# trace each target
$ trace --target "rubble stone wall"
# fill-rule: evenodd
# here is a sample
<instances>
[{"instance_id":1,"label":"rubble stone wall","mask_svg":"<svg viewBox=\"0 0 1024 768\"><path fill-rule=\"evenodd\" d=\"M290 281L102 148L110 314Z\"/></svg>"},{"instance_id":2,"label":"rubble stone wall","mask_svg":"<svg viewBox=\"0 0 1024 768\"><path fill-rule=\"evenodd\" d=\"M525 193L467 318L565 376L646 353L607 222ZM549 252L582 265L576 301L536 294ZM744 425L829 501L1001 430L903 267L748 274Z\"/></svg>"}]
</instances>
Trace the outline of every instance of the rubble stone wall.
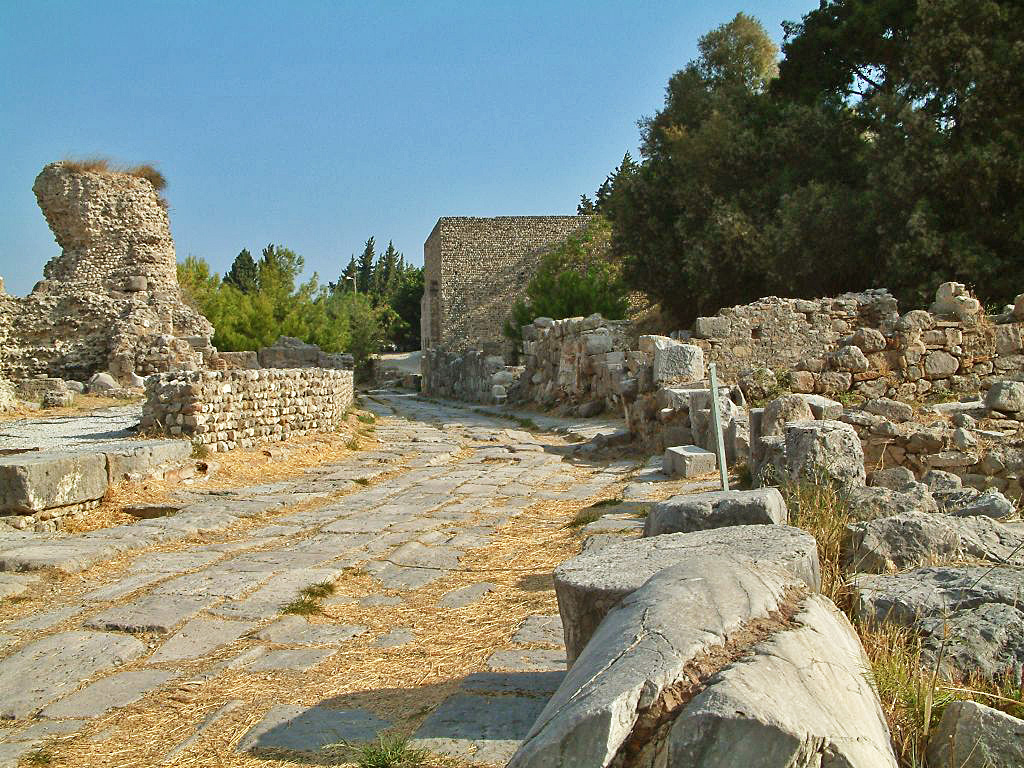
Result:
<instances>
[{"instance_id":1,"label":"rubble stone wall","mask_svg":"<svg viewBox=\"0 0 1024 768\"><path fill-rule=\"evenodd\" d=\"M225 451L240 447L249 447L260 442L284 440L293 435L334 431L343 421L353 402L353 372L349 370L307 368L215 371L181 371L151 376L146 380L146 397L141 425L143 430L157 430L173 436L186 436L214 451Z\"/></svg>"},{"instance_id":2,"label":"rubble stone wall","mask_svg":"<svg viewBox=\"0 0 1024 768\"><path fill-rule=\"evenodd\" d=\"M421 387L424 394L448 398L468 402L487 404L504 403L508 397L508 391L521 377L522 367L505 365L503 356L486 354L481 350L471 350L461 353L455 353L439 348L423 349L421 362L422 382Z\"/></svg>"},{"instance_id":3,"label":"rubble stone wall","mask_svg":"<svg viewBox=\"0 0 1024 768\"><path fill-rule=\"evenodd\" d=\"M439 346L456 353L471 349L482 349L489 354L501 352L509 346L502 333L512 305L525 295L525 289L545 250L586 226L593 217L583 216L521 216L485 218L461 217L441 217L424 243L425 289L422 306L421 335L423 349Z\"/></svg>"},{"instance_id":4,"label":"rubble stone wall","mask_svg":"<svg viewBox=\"0 0 1024 768\"><path fill-rule=\"evenodd\" d=\"M84 381L93 373L107 371L122 383L128 383L133 373L142 376L175 368L201 368L213 329L208 320L183 301L177 278L174 246L164 203L148 180L126 173L82 170L58 162L44 167L32 189L62 252L43 267L43 278L26 298L5 296L0 303L0 336L7 335L3 374L13 379L43 374Z\"/></svg>"}]
</instances>

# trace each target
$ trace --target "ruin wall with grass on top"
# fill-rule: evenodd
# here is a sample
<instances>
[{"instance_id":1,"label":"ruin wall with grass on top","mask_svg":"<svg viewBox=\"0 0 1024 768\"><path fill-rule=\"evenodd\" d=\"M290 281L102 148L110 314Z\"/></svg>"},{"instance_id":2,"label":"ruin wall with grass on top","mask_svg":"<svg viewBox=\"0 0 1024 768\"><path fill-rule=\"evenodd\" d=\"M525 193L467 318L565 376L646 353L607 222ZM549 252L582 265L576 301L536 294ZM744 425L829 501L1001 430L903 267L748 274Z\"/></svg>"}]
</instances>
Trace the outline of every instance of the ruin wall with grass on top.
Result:
<instances>
[{"instance_id":1,"label":"ruin wall with grass on top","mask_svg":"<svg viewBox=\"0 0 1024 768\"><path fill-rule=\"evenodd\" d=\"M207 371L181 371L150 376L146 381L146 397L141 425L142 430L186 437L212 451L222 452L239 447L247 448L259 443L284 440L292 436L335 431L344 421L347 412L353 404L353 371L337 369L305 368Z\"/></svg>"}]
</instances>

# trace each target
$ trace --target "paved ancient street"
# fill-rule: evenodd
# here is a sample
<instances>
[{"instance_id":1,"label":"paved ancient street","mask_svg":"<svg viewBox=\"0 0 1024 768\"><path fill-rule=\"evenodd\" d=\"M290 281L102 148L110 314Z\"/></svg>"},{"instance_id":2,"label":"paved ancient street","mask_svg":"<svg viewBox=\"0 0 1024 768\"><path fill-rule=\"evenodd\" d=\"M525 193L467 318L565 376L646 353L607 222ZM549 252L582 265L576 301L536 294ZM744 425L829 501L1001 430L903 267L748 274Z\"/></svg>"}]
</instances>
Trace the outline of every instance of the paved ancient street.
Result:
<instances>
[{"instance_id":1,"label":"paved ancient street","mask_svg":"<svg viewBox=\"0 0 1024 768\"><path fill-rule=\"evenodd\" d=\"M0 767L31 759L67 766L149 766L161 764L255 766L342 762L346 753L328 745L374 738L382 730L414 735L418 744L481 762L504 763L564 674L564 650L550 574L553 566L579 552L580 536L566 525L574 512L600 499L617 497L636 462L568 461L571 445L548 434L530 434L496 418L407 396L381 395L373 404L380 450L357 453L342 463L319 466L300 479L225 493L195 494L194 502L177 514L88 534L46 538L17 532L0 537L0 557L7 571L54 566L66 572L24 570L29 589L0 606L0 754Z\"/></svg>"}]
</instances>

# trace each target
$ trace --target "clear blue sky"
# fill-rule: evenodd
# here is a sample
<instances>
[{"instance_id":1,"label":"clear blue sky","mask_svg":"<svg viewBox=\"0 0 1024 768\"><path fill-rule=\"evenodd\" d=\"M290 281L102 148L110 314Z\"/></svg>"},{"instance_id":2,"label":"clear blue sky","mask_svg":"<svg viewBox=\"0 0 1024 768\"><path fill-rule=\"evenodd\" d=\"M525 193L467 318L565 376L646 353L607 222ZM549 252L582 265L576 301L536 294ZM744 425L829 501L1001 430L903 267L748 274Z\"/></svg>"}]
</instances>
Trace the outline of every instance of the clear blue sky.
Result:
<instances>
[{"instance_id":1,"label":"clear blue sky","mask_svg":"<svg viewBox=\"0 0 1024 768\"><path fill-rule=\"evenodd\" d=\"M257 253L268 241L286 245L303 255L309 271L332 280L372 233L383 247L389 238L412 262L422 263L422 244L438 217L574 213L579 194L593 192L627 149L636 153L637 119L660 108L668 77L695 56L697 37L743 10L757 16L778 41L782 19L797 19L817 4L815 0L758 0L754 2L562 2L558 0L361 2L150 2L58 2L1 0L0 13L0 268L9 292L23 296L40 277L44 263L59 251L30 191L35 177L44 164L69 156L104 155L125 163L152 162L164 172L178 257L201 256L222 273L243 246Z\"/></svg>"}]
</instances>

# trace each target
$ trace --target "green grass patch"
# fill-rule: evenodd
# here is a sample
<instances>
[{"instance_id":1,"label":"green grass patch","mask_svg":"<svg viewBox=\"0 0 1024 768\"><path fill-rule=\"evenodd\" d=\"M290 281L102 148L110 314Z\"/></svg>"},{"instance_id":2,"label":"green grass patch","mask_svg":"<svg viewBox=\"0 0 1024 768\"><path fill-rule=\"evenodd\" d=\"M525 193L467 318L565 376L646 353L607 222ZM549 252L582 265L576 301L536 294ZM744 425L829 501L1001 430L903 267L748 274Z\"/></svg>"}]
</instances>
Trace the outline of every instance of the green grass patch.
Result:
<instances>
[{"instance_id":1,"label":"green grass patch","mask_svg":"<svg viewBox=\"0 0 1024 768\"><path fill-rule=\"evenodd\" d=\"M371 424L375 422L376 418L374 414L370 412L361 412L357 414L357 420L365 424Z\"/></svg>"},{"instance_id":2,"label":"green grass patch","mask_svg":"<svg viewBox=\"0 0 1024 768\"><path fill-rule=\"evenodd\" d=\"M365 487L370 485L370 479L365 477L359 477L353 479L353 483L354 482L359 485Z\"/></svg>"},{"instance_id":3,"label":"green grass patch","mask_svg":"<svg viewBox=\"0 0 1024 768\"><path fill-rule=\"evenodd\" d=\"M349 450L356 451L360 450L361 446L360 442L357 436L353 436L346 444L346 448Z\"/></svg>"},{"instance_id":4,"label":"green grass patch","mask_svg":"<svg viewBox=\"0 0 1024 768\"><path fill-rule=\"evenodd\" d=\"M332 581L324 581L322 582L310 585L303 588L299 591L300 596L311 599L321 599L333 595L337 589Z\"/></svg>"},{"instance_id":5,"label":"green grass patch","mask_svg":"<svg viewBox=\"0 0 1024 768\"><path fill-rule=\"evenodd\" d=\"M430 764L430 753L424 749L417 749L410 746L408 737L393 735L388 736L379 736L377 742L363 745L342 745L348 748L351 761L359 768L422 768Z\"/></svg>"},{"instance_id":6,"label":"green grass patch","mask_svg":"<svg viewBox=\"0 0 1024 768\"><path fill-rule=\"evenodd\" d=\"M283 614L304 615L314 615L322 612L321 606L317 600L306 596L302 596L284 605L281 610Z\"/></svg>"},{"instance_id":7,"label":"green grass patch","mask_svg":"<svg viewBox=\"0 0 1024 768\"><path fill-rule=\"evenodd\" d=\"M52 764L54 759L52 753L45 749L38 749L26 754L22 759L22 764L28 766L47 766Z\"/></svg>"}]
</instances>

